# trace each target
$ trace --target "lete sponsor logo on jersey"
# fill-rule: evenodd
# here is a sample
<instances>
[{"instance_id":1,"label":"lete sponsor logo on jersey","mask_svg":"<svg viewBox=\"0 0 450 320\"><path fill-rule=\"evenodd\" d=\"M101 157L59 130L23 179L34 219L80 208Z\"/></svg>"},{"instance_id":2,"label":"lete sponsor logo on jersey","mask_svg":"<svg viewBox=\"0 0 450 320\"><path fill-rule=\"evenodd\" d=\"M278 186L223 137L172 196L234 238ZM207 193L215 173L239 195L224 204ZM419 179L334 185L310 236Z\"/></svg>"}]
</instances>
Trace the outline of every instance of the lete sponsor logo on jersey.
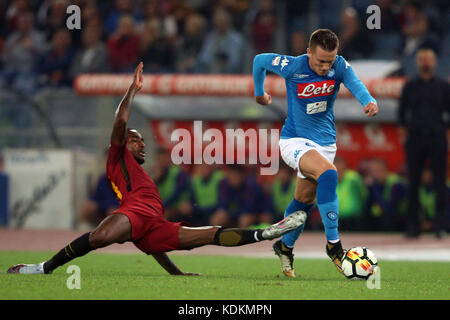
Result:
<instances>
[{"instance_id":1,"label":"lete sponsor logo on jersey","mask_svg":"<svg viewBox=\"0 0 450 320\"><path fill-rule=\"evenodd\" d=\"M310 98L324 96L331 95L334 93L335 85L335 80L325 80L327 81L322 81L310 83L299 83L298 86L298 97L301 98Z\"/></svg>"}]
</instances>

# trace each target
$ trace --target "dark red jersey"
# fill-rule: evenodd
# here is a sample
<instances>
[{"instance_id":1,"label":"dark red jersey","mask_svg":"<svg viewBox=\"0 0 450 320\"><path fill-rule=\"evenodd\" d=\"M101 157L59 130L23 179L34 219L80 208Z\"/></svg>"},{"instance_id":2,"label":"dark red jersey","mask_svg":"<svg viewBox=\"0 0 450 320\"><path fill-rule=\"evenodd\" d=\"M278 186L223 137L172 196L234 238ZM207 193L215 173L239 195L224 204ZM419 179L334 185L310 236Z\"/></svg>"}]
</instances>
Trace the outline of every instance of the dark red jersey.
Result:
<instances>
[{"instance_id":1,"label":"dark red jersey","mask_svg":"<svg viewBox=\"0 0 450 320\"><path fill-rule=\"evenodd\" d=\"M119 213L121 209L127 210L128 209L139 210L140 213L146 215L153 215L157 214L164 215L163 204L156 185L147 173L136 160L126 147L126 145L120 146L111 143L108 154L106 169L106 174L111 184L113 190L120 202Z\"/></svg>"}]
</instances>

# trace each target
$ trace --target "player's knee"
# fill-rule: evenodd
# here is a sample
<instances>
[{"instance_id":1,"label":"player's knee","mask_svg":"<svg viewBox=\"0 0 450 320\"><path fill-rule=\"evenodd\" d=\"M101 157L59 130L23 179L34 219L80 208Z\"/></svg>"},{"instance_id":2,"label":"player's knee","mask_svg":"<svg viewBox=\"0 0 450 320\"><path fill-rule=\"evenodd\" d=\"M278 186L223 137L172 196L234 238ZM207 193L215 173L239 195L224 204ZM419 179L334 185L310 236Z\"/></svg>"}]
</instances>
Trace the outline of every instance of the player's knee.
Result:
<instances>
[{"instance_id":1,"label":"player's knee","mask_svg":"<svg viewBox=\"0 0 450 320\"><path fill-rule=\"evenodd\" d=\"M101 229L95 229L90 235L89 239L90 243L93 248L101 248L109 245L115 242L110 231L109 230Z\"/></svg>"},{"instance_id":2,"label":"player's knee","mask_svg":"<svg viewBox=\"0 0 450 320\"><path fill-rule=\"evenodd\" d=\"M313 204L315 200L316 194L315 190L307 190L305 191L299 191L299 192L295 194L295 200L310 205L308 204Z\"/></svg>"}]
</instances>

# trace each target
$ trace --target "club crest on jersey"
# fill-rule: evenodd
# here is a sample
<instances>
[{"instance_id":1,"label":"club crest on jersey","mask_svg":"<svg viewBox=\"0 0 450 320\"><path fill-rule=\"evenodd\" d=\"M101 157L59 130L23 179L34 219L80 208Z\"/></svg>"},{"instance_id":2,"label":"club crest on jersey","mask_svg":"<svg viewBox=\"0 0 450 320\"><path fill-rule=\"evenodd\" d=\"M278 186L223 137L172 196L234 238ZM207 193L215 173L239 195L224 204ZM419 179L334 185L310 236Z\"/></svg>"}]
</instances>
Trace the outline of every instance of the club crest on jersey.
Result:
<instances>
[{"instance_id":1,"label":"club crest on jersey","mask_svg":"<svg viewBox=\"0 0 450 320\"><path fill-rule=\"evenodd\" d=\"M281 56L278 56L272 59L272 65L274 66L278 66L280 62Z\"/></svg>"},{"instance_id":2,"label":"club crest on jersey","mask_svg":"<svg viewBox=\"0 0 450 320\"><path fill-rule=\"evenodd\" d=\"M328 73L327 72L327 77L333 77L335 74L335 70L334 69L330 69Z\"/></svg>"},{"instance_id":3,"label":"club crest on jersey","mask_svg":"<svg viewBox=\"0 0 450 320\"><path fill-rule=\"evenodd\" d=\"M322 81L310 83L300 83L297 85L298 89L298 98L311 98L331 95L334 93L335 85L335 80L325 80L327 81Z\"/></svg>"}]
</instances>

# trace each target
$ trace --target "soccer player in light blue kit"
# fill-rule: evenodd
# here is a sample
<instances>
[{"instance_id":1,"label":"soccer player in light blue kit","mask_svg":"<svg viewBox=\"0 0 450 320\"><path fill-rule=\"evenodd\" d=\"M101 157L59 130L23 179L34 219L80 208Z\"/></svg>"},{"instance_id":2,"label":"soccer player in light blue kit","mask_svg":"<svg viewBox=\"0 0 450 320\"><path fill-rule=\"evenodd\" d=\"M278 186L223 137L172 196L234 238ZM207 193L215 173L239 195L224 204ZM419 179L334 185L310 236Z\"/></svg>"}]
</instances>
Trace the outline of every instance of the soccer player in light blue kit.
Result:
<instances>
[{"instance_id":1,"label":"soccer player in light blue kit","mask_svg":"<svg viewBox=\"0 0 450 320\"><path fill-rule=\"evenodd\" d=\"M345 85L364 108L363 109L367 116L371 117L376 115L378 111L376 101L357 77L348 62L341 56L337 55L339 43L338 37L329 29L317 29L310 37L307 53L296 57L270 53L259 54L255 56L253 64L253 74L255 89L255 100L262 105L271 104L271 96L264 91L264 81L267 69L285 78L288 105L287 116L281 132L279 145L282 158L290 167L297 171L297 182L294 198L285 211L285 217L297 211L308 212L316 198L327 239L326 252L338 270L342 273L341 262L345 252L341 244L338 229L338 201L336 190L338 180L337 171L333 163L337 148L333 106L341 83ZM293 265L293 246L303 230L302 226L296 230L289 232L272 246L276 254L280 259L283 273L289 277L296 277Z\"/></svg>"}]
</instances>

